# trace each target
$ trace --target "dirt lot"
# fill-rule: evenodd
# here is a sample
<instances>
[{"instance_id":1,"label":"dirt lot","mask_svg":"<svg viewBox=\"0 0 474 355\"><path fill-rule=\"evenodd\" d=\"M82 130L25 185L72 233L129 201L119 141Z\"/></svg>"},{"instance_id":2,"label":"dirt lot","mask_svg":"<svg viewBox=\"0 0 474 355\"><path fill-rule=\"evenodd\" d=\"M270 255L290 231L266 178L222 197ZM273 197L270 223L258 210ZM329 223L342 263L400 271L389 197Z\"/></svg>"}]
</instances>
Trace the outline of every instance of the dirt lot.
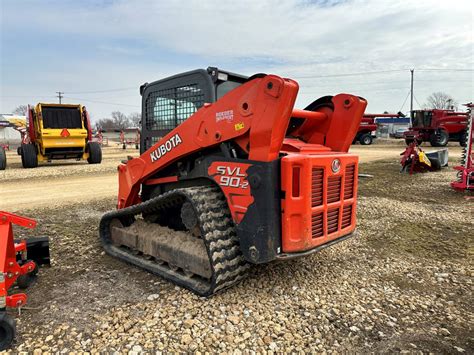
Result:
<instances>
[{"instance_id":1,"label":"dirt lot","mask_svg":"<svg viewBox=\"0 0 474 355\"><path fill-rule=\"evenodd\" d=\"M399 175L398 154L404 149L400 143L382 144L371 146L354 146L351 150L361 155L361 172L375 175L373 179L361 179L359 187L358 236L312 256L283 263L274 263L253 269L249 278L238 285L209 299L203 299L158 278L104 255L97 237L98 222L104 212L114 208L117 185L115 171L117 163L127 155L136 155L136 150L106 149L104 163L93 167L82 162L62 163L31 170L21 170L18 157L10 153L7 171L0 172L0 208L36 218L40 226L33 232L17 229L18 235L48 235L51 239L52 268L40 269L38 282L28 290L29 302L17 319L18 333L15 350L22 351L133 351L165 350L174 351L214 351L246 350L283 352L302 351L350 353L381 352L432 352L439 353L474 352L473 330L474 316L472 302L474 202L451 190L448 183L456 176L452 169L413 176ZM449 148L452 162L459 161L460 148L454 145Z\"/></svg>"},{"instance_id":2,"label":"dirt lot","mask_svg":"<svg viewBox=\"0 0 474 355\"><path fill-rule=\"evenodd\" d=\"M0 172L0 179L1 183L0 190L1 197L0 204L0 209L15 211L36 207L51 207L105 199L116 195L118 190L117 165L128 156L139 156L138 150L132 149L124 150L118 147L104 147L104 159L100 165L90 165L85 161L66 160L49 163L41 163L37 169L22 169L21 164L21 159L14 151L7 152L7 169Z\"/></svg>"}]
</instances>

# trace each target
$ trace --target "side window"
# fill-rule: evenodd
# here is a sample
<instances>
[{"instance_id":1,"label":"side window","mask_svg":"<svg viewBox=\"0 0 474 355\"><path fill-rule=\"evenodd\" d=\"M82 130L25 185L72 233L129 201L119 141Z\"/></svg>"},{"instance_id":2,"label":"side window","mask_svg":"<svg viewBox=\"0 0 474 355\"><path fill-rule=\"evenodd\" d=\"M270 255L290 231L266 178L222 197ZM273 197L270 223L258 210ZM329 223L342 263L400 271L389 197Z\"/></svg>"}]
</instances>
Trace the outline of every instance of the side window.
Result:
<instances>
[{"instance_id":1,"label":"side window","mask_svg":"<svg viewBox=\"0 0 474 355\"><path fill-rule=\"evenodd\" d=\"M242 83L234 81L225 81L217 85L217 99L219 99L226 94L232 90L240 86Z\"/></svg>"},{"instance_id":2,"label":"side window","mask_svg":"<svg viewBox=\"0 0 474 355\"><path fill-rule=\"evenodd\" d=\"M204 105L204 94L198 84L190 84L188 85L154 91L149 94L146 100L146 111L145 124L147 130L171 130L186 120L190 116L195 113L198 109Z\"/></svg>"},{"instance_id":3,"label":"side window","mask_svg":"<svg viewBox=\"0 0 474 355\"><path fill-rule=\"evenodd\" d=\"M432 112L430 110L429 112L425 112L424 119L424 124L427 128L428 127L431 125L432 116Z\"/></svg>"}]
</instances>

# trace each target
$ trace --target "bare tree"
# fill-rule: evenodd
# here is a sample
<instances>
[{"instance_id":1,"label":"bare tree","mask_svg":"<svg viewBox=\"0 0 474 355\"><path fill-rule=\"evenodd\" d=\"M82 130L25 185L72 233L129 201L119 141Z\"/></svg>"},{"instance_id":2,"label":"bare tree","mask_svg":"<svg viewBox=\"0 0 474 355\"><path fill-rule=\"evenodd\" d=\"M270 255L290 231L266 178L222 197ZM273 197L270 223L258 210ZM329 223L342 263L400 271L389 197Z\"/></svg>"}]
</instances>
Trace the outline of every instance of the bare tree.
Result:
<instances>
[{"instance_id":1,"label":"bare tree","mask_svg":"<svg viewBox=\"0 0 474 355\"><path fill-rule=\"evenodd\" d=\"M102 118L104 119L99 119L96 123L96 128L97 130L101 129L106 131L109 130L113 130L115 129L115 125L113 120L109 118Z\"/></svg>"},{"instance_id":2,"label":"bare tree","mask_svg":"<svg viewBox=\"0 0 474 355\"><path fill-rule=\"evenodd\" d=\"M123 113L119 111L115 111L111 113L112 118L115 128L118 129L122 130L129 127L130 126L130 122L126 115Z\"/></svg>"},{"instance_id":3,"label":"bare tree","mask_svg":"<svg viewBox=\"0 0 474 355\"><path fill-rule=\"evenodd\" d=\"M453 107L457 107L458 104L450 95L443 92L433 92L427 99L428 104L424 105L428 108L439 109L448 109Z\"/></svg>"},{"instance_id":4,"label":"bare tree","mask_svg":"<svg viewBox=\"0 0 474 355\"><path fill-rule=\"evenodd\" d=\"M13 114L18 115L22 115L22 116L26 115L28 107L27 105L18 105L12 112Z\"/></svg>"},{"instance_id":5,"label":"bare tree","mask_svg":"<svg viewBox=\"0 0 474 355\"><path fill-rule=\"evenodd\" d=\"M136 128L140 126L141 118L141 114L136 112L128 115L128 118L132 126Z\"/></svg>"}]
</instances>

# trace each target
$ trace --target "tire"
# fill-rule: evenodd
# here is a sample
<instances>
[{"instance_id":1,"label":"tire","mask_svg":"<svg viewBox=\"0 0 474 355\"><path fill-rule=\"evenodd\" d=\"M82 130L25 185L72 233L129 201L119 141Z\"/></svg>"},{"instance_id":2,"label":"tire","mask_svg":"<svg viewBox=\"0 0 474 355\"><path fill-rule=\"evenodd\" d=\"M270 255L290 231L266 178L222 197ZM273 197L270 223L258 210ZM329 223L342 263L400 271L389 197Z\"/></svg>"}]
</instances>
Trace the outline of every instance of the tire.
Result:
<instances>
[{"instance_id":1,"label":"tire","mask_svg":"<svg viewBox=\"0 0 474 355\"><path fill-rule=\"evenodd\" d=\"M37 155L36 148L33 144L22 144L21 149L21 156L22 164L23 168L36 168L38 165L38 159Z\"/></svg>"},{"instance_id":2,"label":"tire","mask_svg":"<svg viewBox=\"0 0 474 355\"><path fill-rule=\"evenodd\" d=\"M359 141L361 145L371 145L373 141L373 139L370 133L365 133L360 136Z\"/></svg>"},{"instance_id":3,"label":"tire","mask_svg":"<svg viewBox=\"0 0 474 355\"><path fill-rule=\"evenodd\" d=\"M135 145L135 149L139 150L137 149L139 149L139 145L137 144Z\"/></svg>"},{"instance_id":4,"label":"tire","mask_svg":"<svg viewBox=\"0 0 474 355\"><path fill-rule=\"evenodd\" d=\"M6 168L7 161L6 158L6 153L3 147L0 147L0 170L5 170Z\"/></svg>"},{"instance_id":5,"label":"tire","mask_svg":"<svg viewBox=\"0 0 474 355\"><path fill-rule=\"evenodd\" d=\"M102 160L102 151L100 145L96 142L89 142L87 145L87 150L89 154L89 156L87 160L89 164L100 164Z\"/></svg>"},{"instance_id":6,"label":"tire","mask_svg":"<svg viewBox=\"0 0 474 355\"><path fill-rule=\"evenodd\" d=\"M8 349L11 345L16 334L16 328L14 319L10 316L4 311L0 311L0 351Z\"/></svg>"},{"instance_id":7,"label":"tire","mask_svg":"<svg viewBox=\"0 0 474 355\"><path fill-rule=\"evenodd\" d=\"M126 147L126 144L123 144L122 146L122 150L123 148L125 151Z\"/></svg>"},{"instance_id":8,"label":"tire","mask_svg":"<svg viewBox=\"0 0 474 355\"><path fill-rule=\"evenodd\" d=\"M461 147L465 147L467 144L467 139L468 141L467 137L468 139L467 131L462 131L460 134L459 142Z\"/></svg>"},{"instance_id":9,"label":"tire","mask_svg":"<svg viewBox=\"0 0 474 355\"><path fill-rule=\"evenodd\" d=\"M411 168L412 160L410 157L405 163L405 165L401 167L400 173L407 173L409 172Z\"/></svg>"},{"instance_id":10,"label":"tire","mask_svg":"<svg viewBox=\"0 0 474 355\"><path fill-rule=\"evenodd\" d=\"M431 146L436 147L442 147L446 146L449 140L449 134L445 131L441 129L439 131L435 132L430 135L430 142Z\"/></svg>"},{"instance_id":11,"label":"tire","mask_svg":"<svg viewBox=\"0 0 474 355\"><path fill-rule=\"evenodd\" d=\"M431 170L436 171L441 170L441 164L439 160L440 159L434 158L430 158L431 166Z\"/></svg>"},{"instance_id":12,"label":"tire","mask_svg":"<svg viewBox=\"0 0 474 355\"><path fill-rule=\"evenodd\" d=\"M36 281L36 274L34 274L34 269L32 272L24 275L20 275L17 279L16 281L17 285L20 289L25 289L29 287L30 285Z\"/></svg>"},{"instance_id":13,"label":"tire","mask_svg":"<svg viewBox=\"0 0 474 355\"><path fill-rule=\"evenodd\" d=\"M20 145L17 149L17 155L21 156L22 153L20 152L22 152L21 147Z\"/></svg>"}]
</instances>

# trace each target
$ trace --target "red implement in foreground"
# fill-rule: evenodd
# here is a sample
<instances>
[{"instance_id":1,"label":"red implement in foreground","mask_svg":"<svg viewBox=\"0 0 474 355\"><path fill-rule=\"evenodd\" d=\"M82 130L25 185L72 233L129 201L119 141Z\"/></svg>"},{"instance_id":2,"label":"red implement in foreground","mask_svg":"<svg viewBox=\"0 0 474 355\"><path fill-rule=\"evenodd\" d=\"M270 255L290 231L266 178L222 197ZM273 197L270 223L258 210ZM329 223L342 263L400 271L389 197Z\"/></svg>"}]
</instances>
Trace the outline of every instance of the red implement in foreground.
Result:
<instances>
[{"instance_id":1,"label":"red implement in foreground","mask_svg":"<svg viewBox=\"0 0 474 355\"><path fill-rule=\"evenodd\" d=\"M462 155L461 166L455 166L454 169L458 171L457 180L451 183L452 188L462 191L469 190L474 190L474 162L473 141L474 129L473 125L474 117L474 113L473 111L474 105L471 103L466 105L470 110L469 114L468 131L466 144L463 149Z\"/></svg>"},{"instance_id":2,"label":"red implement in foreground","mask_svg":"<svg viewBox=\"0 0 474 355\"><path fill-rule=\"evenodd\" d=\"M301 110L293 108L299 87L296 81L274 75L257 74L249 78L213 68L177 75L141 86L142 108L141 156L119 165L119 186L118 209L103 216L100 225L100 234L104 248L109 254L150 271L204 296L208 296L241 280L251 265L306 255L318 251L350 236L356 228L356 212L358 156L347 153L357 131L367 103L363 98L347 94L322 97Z\"/></svg>"},{"instance_id":3,"label":"red implement in foreground","mask_svg":"<svg viewBox=\"0 0 474 355\"><path fill-rule=\"evenodd\" d=\"M49 265L49 242L47 237L33 238L26 240L14 240L13 233L13 225L29 228L35 228L36 224L34 220L9 213L0 210L0 351L9 348L15 336L15 320L6 312L6 308L20 308L27 303L27 297L25 293L8 294L8 291L15 285L21 289L25 289L35 280L39 265Z\"/></svg>"},{"instance_id":4,"label":"red implement in foreground","mask_svg":"<svg viewBox=\"0 0 474 355\"><path fill-rule=\"evenodd\" d=\"M22 282L29 282L28 274L34 273L36 269L35 262L27 260L27 245L26 241L14 242L12 224L28 228L35 228L36 222L31 219L0 211L0 350L4 350L8 348L13 340L15 335L15 321L6 312L6 307L15 308L22 307L27 301L27 296L23 293L19 293L8 295L8 291L17 281ZM17 261L20 254L20 262Z\"/></svg>"}]
</instances>

